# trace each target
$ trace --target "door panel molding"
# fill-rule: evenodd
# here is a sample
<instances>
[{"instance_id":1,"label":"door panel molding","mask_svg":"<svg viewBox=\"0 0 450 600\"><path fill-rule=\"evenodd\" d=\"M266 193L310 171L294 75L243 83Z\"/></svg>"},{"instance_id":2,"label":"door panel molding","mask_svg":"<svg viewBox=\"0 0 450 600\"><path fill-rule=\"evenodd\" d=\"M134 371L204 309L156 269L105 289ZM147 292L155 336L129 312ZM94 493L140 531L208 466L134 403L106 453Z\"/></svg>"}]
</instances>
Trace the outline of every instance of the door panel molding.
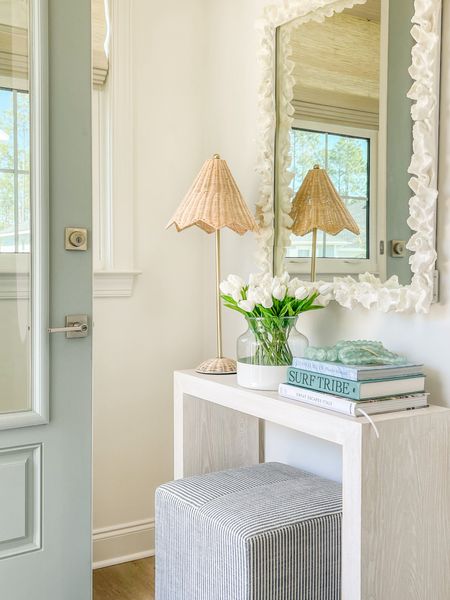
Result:
<instances>
[{"instance_id":1,"label":"door panel molding","mask_svg":"<svg viewBox=\"0 0 450 600\"><path fill-rule=\"evenodd\" d=\"M0 449L0 488L2 492L0 507L0 560L9 557L36 551L41 548L41 490L42 486L41 449L41 444Z\"/></svg>"}]
</instances>

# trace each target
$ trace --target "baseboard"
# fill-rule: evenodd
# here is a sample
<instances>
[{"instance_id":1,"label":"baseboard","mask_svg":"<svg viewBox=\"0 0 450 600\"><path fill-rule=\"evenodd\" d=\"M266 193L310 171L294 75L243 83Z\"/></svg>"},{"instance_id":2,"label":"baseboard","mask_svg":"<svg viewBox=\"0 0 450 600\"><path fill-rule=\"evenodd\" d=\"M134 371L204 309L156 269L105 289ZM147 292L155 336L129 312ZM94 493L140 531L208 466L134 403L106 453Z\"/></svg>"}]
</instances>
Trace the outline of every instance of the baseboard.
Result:
<instances>
[{"instance_id":1,"label":"baseboard","mask_svg":"<svg viewBox=\"0 0 450 600\"><path fill-rule=\"evenodd\" d=\"M101 568L148 557L154 555L154 519L148 519L93 530L93 569Z\"/></svg>"},{"instance_id":2,"label":"baseboard","mask_svg":"<svg viewBox=\"0 0 450 600\"><path fill-rule=\"evenodd\" d=\"M92 568L94 570L112 566L124 563L151 557L155 555L155 550L150 550L134 554L122 556L101 561L94 562Z\"/></svg>"}]
</instances>

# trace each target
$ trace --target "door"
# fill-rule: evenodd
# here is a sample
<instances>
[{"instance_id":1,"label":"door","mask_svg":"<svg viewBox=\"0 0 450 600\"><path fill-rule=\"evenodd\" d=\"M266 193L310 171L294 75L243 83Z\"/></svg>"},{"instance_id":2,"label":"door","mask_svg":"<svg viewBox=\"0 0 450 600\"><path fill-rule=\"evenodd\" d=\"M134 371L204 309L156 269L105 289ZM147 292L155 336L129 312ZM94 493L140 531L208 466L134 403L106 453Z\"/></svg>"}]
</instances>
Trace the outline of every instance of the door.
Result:
<instances>
[{"instance_id":1,"label":"door","mask_svg":"<svg viewBox=\"0 0 450 600\"><path fill-rule=\"evenodd\" d=\"M0 5L0 599L5 600L88 600L91 596L91 273L90 235L87 250L79 246L80 235L72 236L72 249L65 249L65 227L91 228L91 104L90 0L1 0ZM64 327L66 315L88 315L88 329L75 326L77 336L68 338L65 333L49 333L49 327Z\"/></svg>"}]
</instances>

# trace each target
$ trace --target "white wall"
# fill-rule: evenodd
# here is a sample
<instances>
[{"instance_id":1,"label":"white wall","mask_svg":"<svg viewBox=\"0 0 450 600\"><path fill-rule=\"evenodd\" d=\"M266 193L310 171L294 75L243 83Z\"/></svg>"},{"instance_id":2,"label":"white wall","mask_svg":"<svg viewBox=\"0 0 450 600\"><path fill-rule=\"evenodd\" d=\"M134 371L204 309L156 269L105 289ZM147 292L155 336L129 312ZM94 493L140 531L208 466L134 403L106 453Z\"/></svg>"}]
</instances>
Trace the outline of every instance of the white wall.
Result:
<instances>
[{"instance_id":1,"label":"white wall","mask_svg":"<svg viewBox=\"0 0 450 600\"><path fill-rule=\"evenodd\" d=\"M151 549L154 487L172 477L172 422L171 373L174 368L190 367L214 352L213 240L196 229L179 235L163 230L166 222L182 197L205 157L218 151L226 158L249 205L258 198L258 178L255 172L257 144L257 100L258 80L256 19L261 15L265 0L164 0L134 0L135 199L124 198L124 202L135 202L137 213L136 265L143 271L132 299L97 299L95 306L94 473L94 529L107 528L106 537L95 542L95 560L100 561ZM448 232L450 185L450 34L444 40L441 189L439 213L439 246L442 281L442 302L427 316L374 314L361 309L350 312L337 306L301 318L303 332L316 344L332 343L340 338L368 337L382 340L390 348L426 362L433 402L450 405L450 372L447 365L450 333ZM267 457L307 466L332 477L339 478L340 454L332 445L317 444L272 427L267 434ZM223 272L245 275L255 269L253 236L240 237L230 232L223 233ZM238 314L224 314L225 350L233 356L236 337L244 327ZM139 522L130 533L119 537L118 525ZM450 0L443 0L447 11L444 32L450 32Z\"/></svg>"},{"instance_id":2,"label":"white wall","mask_svg":"<svg viewBox=\"0 0 450 600\"><path fill-rule=\"evenodd\" d=\"M202 259L207 237L199 230L191 230L178 234L173 230L165 231L165 225L187 190L204 157L203 116L206 83L203 77L204 41L201 34L204 30L203 0L178 1L133 0L133 79L135 138L134 196L122 199L136 210L136 265L141 271L132 298L95 299L94 390L94 533L94 561L99 563L150 550L153 546L153 499L155 488L172 477L172 371L177 368L188 368L202 360L202 337L204 290Z\"/></svg>"}]
</instances>

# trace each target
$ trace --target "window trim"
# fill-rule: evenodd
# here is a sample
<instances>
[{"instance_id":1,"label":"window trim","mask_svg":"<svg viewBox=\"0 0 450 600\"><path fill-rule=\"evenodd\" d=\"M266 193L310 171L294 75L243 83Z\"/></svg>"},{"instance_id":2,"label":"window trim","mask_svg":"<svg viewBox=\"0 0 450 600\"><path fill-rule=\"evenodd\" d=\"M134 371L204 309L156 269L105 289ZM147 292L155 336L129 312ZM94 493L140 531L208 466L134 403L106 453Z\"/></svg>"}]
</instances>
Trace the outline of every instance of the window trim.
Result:
<instances>
[{"instance_id":1,"label":"window trim","mask_svg":"<svg viewBox=\"0 0 450 600\"><path fill-rule=\"evenodd\" d=\"M135 213L134 202L133 111L132 78L132 0L111 0L110 5L111 37L109 50L110 66L107 79L103 87L93 89L93 192L94 228L93 245L94 279L94 297L128 297L132 295L136 277L142 272L135 268L134 245Z\"/></svg>"},{"instance_id":2,"label":"window trim","mask_svg":"<svg viewBox=\"0 0 450 600\"><path fill-rule=\"evenodd\" d=\"M378 158L379 150L379 132L375 130L317 121L298 119L294 119L291 128L345 135L369 139L370 155L370 180L369 255L369 259L349 259L317 258L317 273L324 277L343 274L356 274L368 272L381 276L385 275L385 254L380 256L380 241L385 239L385 224L386 196L385 187L382 183L382 174L378 168L379 162ZM311 258L290 258L284 257L284 262L287 271L294 274L306 274L310 272Z\"/></svg>"},{"instance_id":3,"label":"window trim","mask_svg":"<svg viewBox=\"0 0 450 600\"><path fill-rule=\"evenodd\" d=\"M110 67L104 87L93 86L93 95L98 94L98 106L93 101L93 125L101 137L97 146L93 150L93 161L99 178L97 182L97 199L94 234L91 238L94 259L93 290L94 297L128 297L132 295L136 278L142 272L135 268L134 247L133 131L132 60L132 0L111 0L110 4L111 22ZM2 253L0 257L0 300L25 299L30 298L30 278L26 270L30 254ZM18 91L29 91L29 83L18 78L10 82ZM0 86L9 81L0 75Z\"/></svg>"}]
</instances>

